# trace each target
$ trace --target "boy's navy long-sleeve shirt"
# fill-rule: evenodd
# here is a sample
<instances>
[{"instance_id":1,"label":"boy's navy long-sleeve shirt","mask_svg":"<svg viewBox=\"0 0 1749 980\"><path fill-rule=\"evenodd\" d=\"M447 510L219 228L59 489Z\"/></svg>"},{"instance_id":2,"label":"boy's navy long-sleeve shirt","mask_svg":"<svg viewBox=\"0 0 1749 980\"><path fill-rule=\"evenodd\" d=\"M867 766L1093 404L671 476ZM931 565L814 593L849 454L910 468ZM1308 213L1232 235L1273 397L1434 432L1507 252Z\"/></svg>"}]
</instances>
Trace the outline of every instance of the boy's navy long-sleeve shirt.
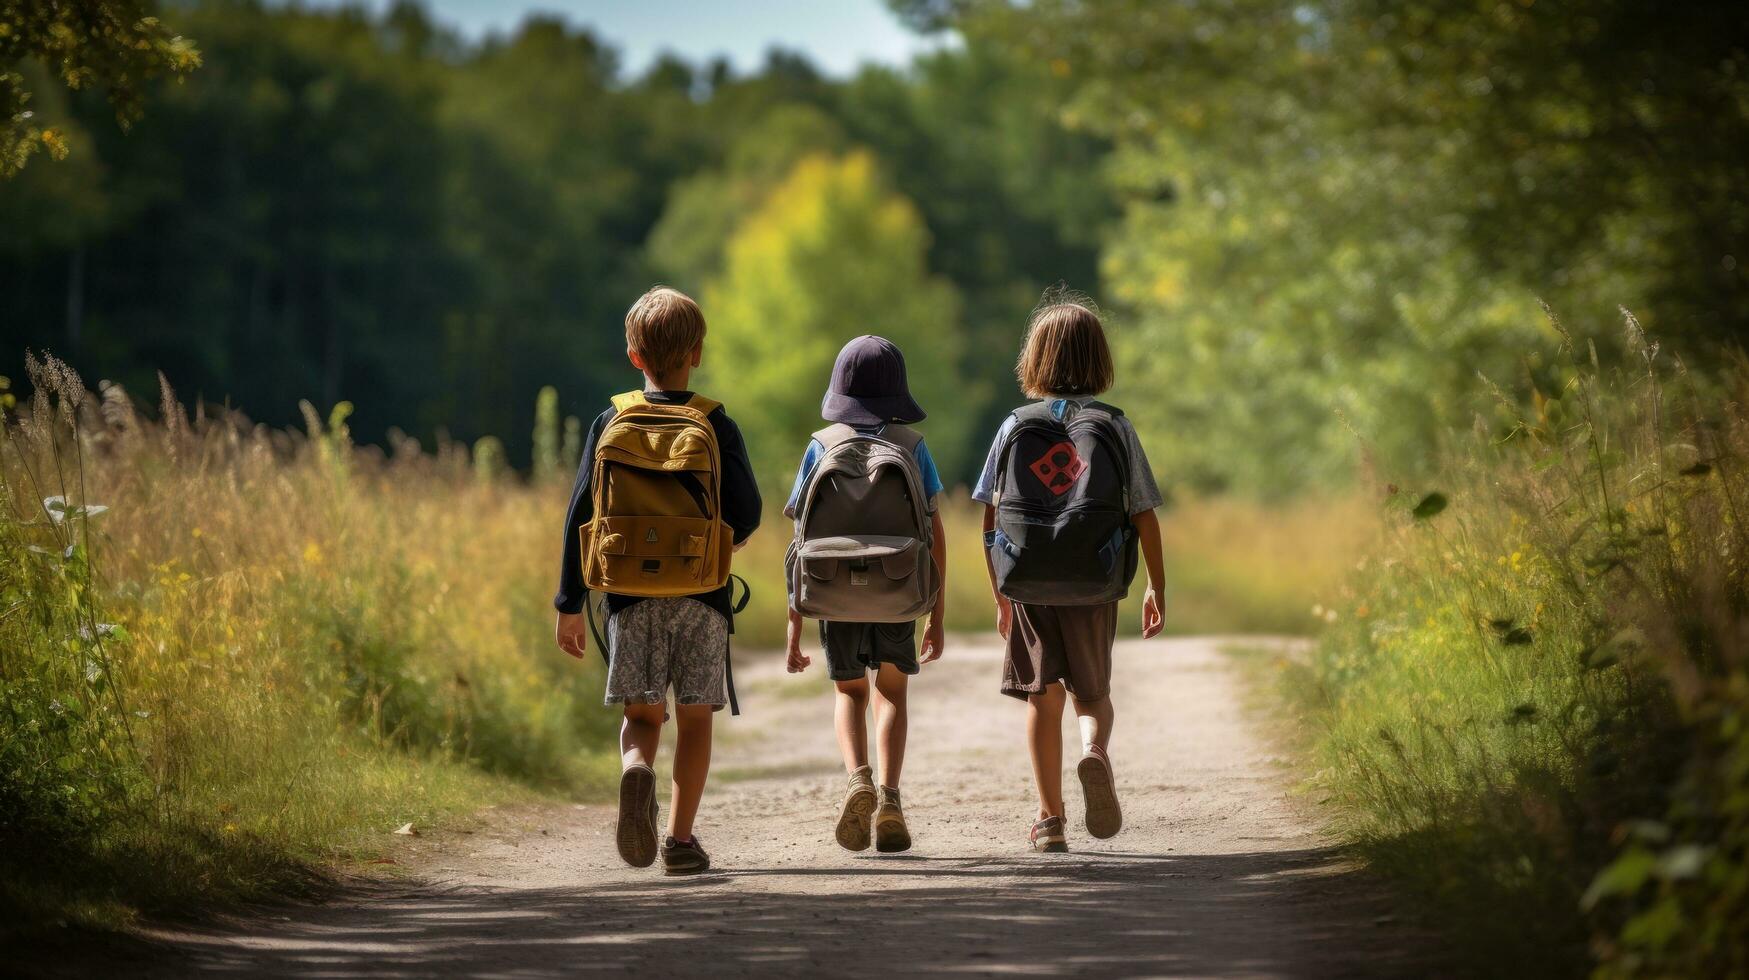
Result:
<instances>
[{"instance_id":1,"label":"boy's navy long-sleeve shirt","mask_svg":"<svg viewBox=\"0 0 1749 980\"><path fill-rule=\"evenodd\" d=\"M740 545L758 527L762 514L762 504L745 443L737 426L720 405L707 416L718 440L721 483L719 499L723 521L732 529L734 543ZM616 412L610 405L594 421L587 434L565 524L562 568L554 605L558 611L573 615L583 611L587 593L582 576L580 530L593 516L592 481L596 451L601 433ZM727 585L712 592L690 596L720 612L732 624L730 591ZM662 404L682 404L694 395L689 391L645 391L647 401ZM605 597L611 614L646 598L608 593Z\"/></svg>"}]
</instances>

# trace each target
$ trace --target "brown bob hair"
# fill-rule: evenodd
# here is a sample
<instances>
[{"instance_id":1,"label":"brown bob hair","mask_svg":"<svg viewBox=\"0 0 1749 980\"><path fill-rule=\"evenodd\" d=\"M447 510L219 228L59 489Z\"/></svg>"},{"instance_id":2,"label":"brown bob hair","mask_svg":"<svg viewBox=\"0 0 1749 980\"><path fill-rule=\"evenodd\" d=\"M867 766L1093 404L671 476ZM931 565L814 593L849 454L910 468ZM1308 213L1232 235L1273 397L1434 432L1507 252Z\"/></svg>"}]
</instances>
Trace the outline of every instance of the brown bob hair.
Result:
<instances>
[{"instance_id":1,"label":"brown bob hair","mask_svg":"<svg viewBox=\"0 0 1749 980\"><path fill-rule=\"evenodd\" d=\"M684 366L689 356L703 342L706 332L706 321L698 304L686 294L667 286L655 286L640 297L628 310L625 321L625 332L628 349L638 355L647 370L655 375L667 374Z\"/></svg>"},{"instance_id":2,"label":"brown bob hair","mask_svg":"<svg viewBox=\"0 0 1749 980\"><path fill-rule=\"evenodd\" d=\"M1019 386L1025 395L1032 398L1097 395L1110 387L1114 379L1113 361L1097 309L1090 298L1078 293L1053 290L1047 293L1032 313L1016 369Z\"/></svg>"}]
</instances>

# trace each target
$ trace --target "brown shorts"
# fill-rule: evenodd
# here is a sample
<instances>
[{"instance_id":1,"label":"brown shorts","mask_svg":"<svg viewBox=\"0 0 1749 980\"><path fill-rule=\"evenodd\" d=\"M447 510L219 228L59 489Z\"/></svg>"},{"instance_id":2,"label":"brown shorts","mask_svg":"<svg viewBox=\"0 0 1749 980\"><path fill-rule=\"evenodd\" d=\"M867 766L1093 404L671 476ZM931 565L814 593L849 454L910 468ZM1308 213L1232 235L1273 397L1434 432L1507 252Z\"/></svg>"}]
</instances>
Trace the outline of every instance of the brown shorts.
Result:
<instances>
[{"instance_id":1,"label":"brown shorts","mask_svg":"<svg viewBox=\"0 0 1749 980\"><path fill-rule=\"evenodd\" d=\"M1028 605L1016 602L1006 650L1002 693L1021 699L1042 692L1049 684L1060 681L1078 701L1097 701L1109 693L1113 648L1117 622L1117 602L1088 606L1048 606Z\"/></svg>"}]
</instances>

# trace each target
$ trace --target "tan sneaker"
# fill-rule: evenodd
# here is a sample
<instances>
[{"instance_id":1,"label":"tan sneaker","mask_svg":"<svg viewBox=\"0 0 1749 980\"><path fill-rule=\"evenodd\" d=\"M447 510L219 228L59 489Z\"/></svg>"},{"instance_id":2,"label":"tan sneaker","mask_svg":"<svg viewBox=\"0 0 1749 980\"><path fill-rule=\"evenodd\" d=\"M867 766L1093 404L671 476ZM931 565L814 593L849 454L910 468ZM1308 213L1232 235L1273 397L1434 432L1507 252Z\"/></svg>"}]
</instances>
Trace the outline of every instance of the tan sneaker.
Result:
<instances>
[{"instance_id":1,"label":"tan sneaker","mask_svg":"<svg viewBox=\"0 0 1749 980\"><path fill-rule=\"evenodd\" d=\"M869 848L871 836L871 819L878 802L870 766L862 766L849 775L847 791L842 804L836 830L836 839L841 846L852 851L861 851Z\"/></svg>"},{"instance_id":2,"label":"tan sneaker","mask_svg":"<svg viewBox=\"0 0 1749 980\"><path fill-rule=\"evenodd\" d=\"M874 825L875 844L877 851L885 853L903 852L911 848L911 840L902 809L900 795L897 789L881 786L878 790L878 805L873 819Z\"/></svg>"},{"instance_id":3,"label":"tan sneaker","mask_svg":"<svg viewBox=\"0 0 1749 980\"><path fill-rule=\"evenodd\" d=\"M1122 815L1116 791L1114 777L1108 755L1095 745L1081 759L1077 768L1083 791L1087 832L1094 838L1105 839L1115 836L1122 827Z\"/></svg>"},{"instance_id":4,"label":"tan sneaker","mask_svg":"<svg viewBox=\"0 0 1749 980\"><path fill-rule=\"evenodd\" d=\"M1062 818L1057 816L1043 817L1034 823L1029 834L1029 840L1032 850L1049 853L1062 853L1068 851L1064 822Z\"/></svg>"},{"instance_id":5,"label":"tan sneaker","mask_svg":"<svg viewBox=\"0 0 1749 980\"><path fill-rule=\"evenodd\" d=\"M655 774L649 766L634 763L623 771L619 791L619 802L616 838L619 854L628 865L641 868L650 866L657 856L658 842L656 834L657 806L655 795Z\"/></svg>"}]
</instances>

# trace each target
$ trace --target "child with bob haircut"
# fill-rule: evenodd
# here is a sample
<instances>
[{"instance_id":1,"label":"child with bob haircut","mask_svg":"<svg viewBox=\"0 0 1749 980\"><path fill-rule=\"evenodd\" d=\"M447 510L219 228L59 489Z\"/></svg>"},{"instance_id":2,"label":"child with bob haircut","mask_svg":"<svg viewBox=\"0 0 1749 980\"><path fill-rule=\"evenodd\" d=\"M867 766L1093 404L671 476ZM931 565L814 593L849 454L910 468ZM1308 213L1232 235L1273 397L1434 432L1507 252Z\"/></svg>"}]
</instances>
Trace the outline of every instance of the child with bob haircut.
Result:
<instances>
[{"instance_id":1,"label":"child with bob haircut","mask_svg":"<svg viewBox=\"0 0 1749 980\"><path fill-rule=\"evenodd\" d=\"M710 868L710 860L692 830L710 766L713 713L728 701L727 658L732 615L729 583L697 594L622 595L606 589L608 668L604 702L624 706L620 740L622 763L616 836L620 857L633 867L648 867L659 854L668 875L696 874ZM718 452L716 504L736 550L760 524L761 500L742 436L721 405L688 390L689 375L701 362L707 324L694 300L673 288L654 287L635 302L624 319L628 359L643 375L643 391L623 394L596 418L589 431L565 524L560 584L555 597L557 643L564 652L582 659L589 643L582 530L594 518L597 462L617 413L633 421L641 413L681 412L699 423L697 439L713 433ZM654 763L667 713L668 692L672 687L677 731L666 839L658 845ZM657 523L651 522L647 555L663 555ZM667 557L644 558L645 572L661 567ZM727 554L716 553L726 574ZM618 486L610 475L603 487Z\"/></svg>"},{"instance_id":2,"label":"child with bob haircut","mask_svg":"<svg viewBox=\"0 0 1749 980\"><path fill-rule=\"evenodd\" d=\"M1116 408L1094 399L1114 382L1113 362L1098 311L1088 297L1059 289L1047 292L1030 317L1017 367L1019 387L1035 403L1010 414L998 432L972 496L985 505L986 559L997 609L997 629L1007 643L1001 692L1028 702L1027 734L1039 805L1028 839L1035 851L1067 851L1062 783L1062 712L1071 699L1083 739L1077 772L1083 787L1087 831L1095 838L1110 838L1123 825L1108 748L1114 717L1109 686L1119 603L1135 570L1135 548L1139 544L1148 574L1141 635L1151 639L1163 629L1159 594L1164 576L1160 532L1154 509L1164 502L1132 423Z\"/></svg>"}]
</instances>

